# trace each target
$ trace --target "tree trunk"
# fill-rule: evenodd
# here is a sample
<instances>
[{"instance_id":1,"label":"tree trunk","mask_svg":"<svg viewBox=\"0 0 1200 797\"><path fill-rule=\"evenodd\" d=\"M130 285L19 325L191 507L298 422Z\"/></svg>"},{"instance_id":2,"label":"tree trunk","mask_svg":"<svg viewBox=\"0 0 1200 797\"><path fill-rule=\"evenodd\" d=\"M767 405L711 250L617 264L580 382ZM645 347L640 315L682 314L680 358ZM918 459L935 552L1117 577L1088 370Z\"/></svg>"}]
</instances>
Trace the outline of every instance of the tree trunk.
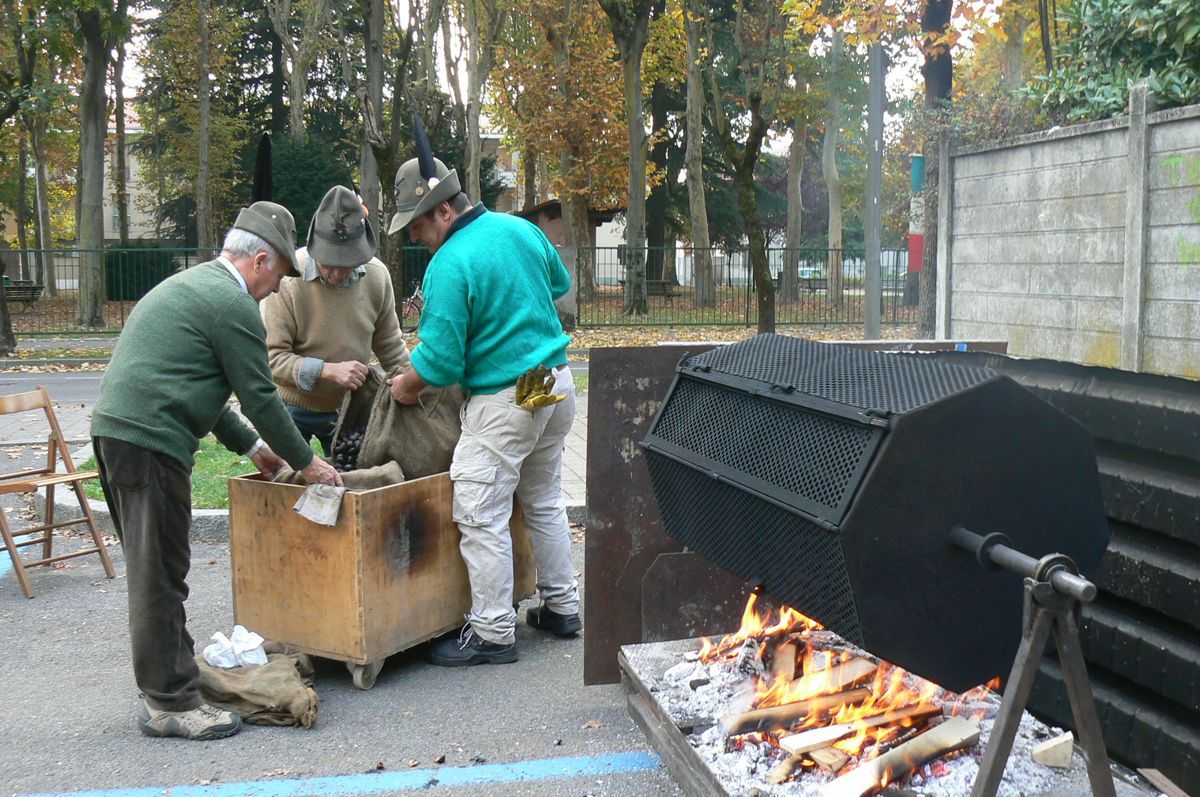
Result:
<instances>
[{"instance_id":1,"label":"tree trunk","mask_svg":"<svg viewBox=\"0 0 1200 797\"><path fill-rule=\"evenodd\" d=\"M646 225L647 257L646 276L648 280L661 280L665 279L663 258L667 234L667 216L669 180L664 180L651 189L646 201ZM669 124L666 85L657 81L652 88L650 97L651 137ZM665 175L667 168L668 143L664 140L650 150L649 159L659 174Z\"/></svg>"},{"instance_id":2,"label":"tree trunk","mask_svg":"<svg viewBox=\"0 0 1200 797\"><path fill-rule=\"evenodd\" d=\"M84 40L83 69L79 102L80 144L80 170L78 178L78 238L81 251L79 261L79 299L76 322L81 327L95 328L104 326L103 307L104 276L103 271L103 181L105 154L106 115L106 97L104 89L107 75L109 47L100 9L92 8L79 14L80 26Z\"/></svg>"},{"instance_id":3,"label":"tree trunk","mask_svg":"<svg viewBox=\"0 0 1200 797\"><path fill-rule=\"evenodd\" d=\"M792 141L789 148L789 168L787 182L787 195L788 203L786 227L785 248L780 292L782 301L795 303L799 298L798 275L800 259L800 250L803 232L802 223L803 210L801 189L805 147L807 139L807 119L797 116L792 123Z\"/></svg>"},{"instance_id":4,"label":"tree trunk","mask_svg":"<svg viewBox=\"0 0 1200 797\"><path fill-rule=\"evenodd\" d=\"M383 75L384 61L382 40L384 35L385 15L385 0L363 0L364 35L366 64L368 109L363 109L364 114L370 112L374 114L376 124L381 130L383 125ZM382 182L378 162L372 148L364 133L360 156L361 181L360 186L363 200L367 207L372 224L381 239L386 232L386 224L380 217L381 208L380 187Z\"/></svg>"},{"instance_id":5,"label":"tree trunk","mask_svg":"<svg viewBox=\"0 0 1200 797\"><path fill-rule=\"evenodd\" d=\"M774 287L766 251L765 236L757 203L754 181L754 164L758 158L748 159L750 163L737 168L736 175L739 208L746 230L752 274L757 288L756 297L758 322L756 331L760 334L776 332Z\"/></svg>"},{"instance_id":6,"label":"tree trunk","mask_svg":"<svg viewBox=\"0 0 1200 797\"><path fill-rule=\"evenodd\" d=\"M17 242L19 251L18 278L24 280L29 278L29 264L27 236L27 143L24 135L18 134L19 145L18 166L18 194L15 212L17 229Z\"/></svg>"},{"instance_id":7,"label":"tree trunk","mask_svg":"<svg viewBox=\"0 0 1200 797\"><path fill-rule=\"evenodd\" d=\"M1024 41L1026 33L1033 21L1014 12L1004 23L1003 28L1007 38L1004 45L1003 55L1004 69L1003 84L1005 89L1011 92L1020 89L1024 83L1023 61L1024 57Z\"/></svg>"},{"instance_id":8,"label":"tree trunk","mask_svg":"<svg viewBox=\"0 0 1200 797\"><path fill-rule=\"evenodd\" d=\"M829 97L822 157L822 169L828 193L828 263L827 300L832 308L842 308L844 296L844 261L842 249L842 187L836 161L836 154L841 105L839 72L844 36L843 31L835 30L829 58L830 68Z\"/></svg>"},{"instance_id":9,"label":"tree trunk","mask_svg":"<svg viewBox=\"0 0 1200 797\"><path fill-rule=\"evenodd\" d=\"M270 92L269 103L271 110L271 122L270 129L276 142L280 141L286 131L287 109L285 100L286 94L286 69L282 41L272 27L269 32L271 47L271 59Z\"/></svg>"},{"instance_id":10,"label":"tree trunk","mask_svg":"<svg viewBox=\"0 0 1200 797\"><path fill-rule=\"evenodd\" d=\"M114 97L116 141L115 200L117 206L120 246L127 249L130 240L129 223L129 204L127 167L128 155L126 132L123 73L125 61L126 46L123 41L118 47L118 53L114 73Z\"/></svg>"},{"instance_id":11,"label":"tree trunk","mask_svg":"<svg viewBox=\"0 0 1200 797\"><path fill-rule=\"evenodd\" d=\"M918 319L918 338L933 338L936 332L938 209L938 199L940 140L948 134L940 130L935 139L926 141L924 147L926 176L924 216L925 247L920 280ZM926 46L924 72L926 109L939 108L949 96L952 89L952 59L949 49L944 46L936 49ZM943 35L950 23L953 0L928 0L922 18L922 28L929 40Z\"/></svg>"},{"instance_id":12,"label":"tree trunk","mask_svg":"<svg viewBox=\"0 0 1200 797\"><path fill-rule=\"evenodd\" d=\"M197 247L208 250L214 248L214 232L211 214L210 169L210 94L209 65L211 57L211 40L208 17L209 11L209 0L197 0L199 61L198 66L199 79L198 92L198 167L195 191L197 234Z\"/></svg>"},{"instance_id":13,"label":"tree trunk","mask_svg":"<svg viewBox=\"0 0 1200 797\"><path fill-rule=\"evenodd\" d=\"M693 253L694 306L698 308L710 308L716 305L716 291L703 181L702 148L704 103L704 88L700 54L701 44L701 21L695 18L689 10L685 17L685 29L687 38L686 143L685 158Z\"/></svg>"},{"instance_id":14,"label":"tree trunk","mask_svg":"<svg viewBox=\"0 0 1200 797\"><path fill-rule=\"evenodd\" d=\"M647 39L647 22L642 22L639 34L620 48L624 76L626 116L630 150L626 237L627 255L625 292L623 313L627 315L645 315L648 311L645 281L646 277L646 250L645 193L647 165L646 136L644 127L641 66L643 53Z\"/></svg>"},{"instance_id":15,"label":"tree trunk","mask_svg":"<svg viewBox=\"0 0 1200 797\"><path fill-rule=\"evenodd\" d=\"M537 153L533 147L527 145L522 156L523 192L523 210L528 211L537 204L536 180L537 166Z\"/></svg>"},{"instance_id":16,"label":"tree trunk","mask_svg":"<svg viewBox=\"0 0 1200 797\"><path fill-rule=\"evenodd\" d=\"M495 44L502 26L502 16L495 0L466 0L466 16L468 36L468 94L466 112L467 135L466 192L473 204L481 200L480 176L482 155L480 119L484 88L494 64Z\"/></svg>"},{"instance_id":17,"label":"tree trunk","mask_svg":"<svg viewBox=\"0 0 1200 797\"><path fill-rule=\"evenodd\" d=\"M45 147L46 121L45 117L37 117L32 123L31 139L35 169L35 198L37 218L38 245L40 261L36 278L43 286L43 295L53 297L58 295L55 275L53 250L54 242L50 216L48 176Z\"/></svg>"}]
</instances>

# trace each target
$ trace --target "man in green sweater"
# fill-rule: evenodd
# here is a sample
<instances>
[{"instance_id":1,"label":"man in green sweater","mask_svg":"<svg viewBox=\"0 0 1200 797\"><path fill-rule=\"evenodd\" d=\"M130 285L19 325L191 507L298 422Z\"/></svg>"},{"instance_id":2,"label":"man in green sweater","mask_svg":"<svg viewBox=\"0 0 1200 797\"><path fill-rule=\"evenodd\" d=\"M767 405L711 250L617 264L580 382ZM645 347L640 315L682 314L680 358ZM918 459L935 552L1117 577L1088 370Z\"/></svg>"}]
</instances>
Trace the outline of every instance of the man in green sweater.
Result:
<instances>
[{"instance_id":1,"label":"man in green sweater","mask_svg":"<svg viewBox=\"0 0 1200 797\"><path fill-rule=\"evenodd\" d=\"M146 735L209 739L231 735L240 729L240 717L204 704L197 689L198 673L184 609L190 560L191 472L200 438L211 432L229 449L249 457L260 471L269 475L286 462L311 482L341 485L336 469L315 456L296 429L275 390L267 360L266 336L256 303L277 290L284 274L296 272L293 217L283 206L261 201L241 211L218 259L189 269L164 280L137 303L115 348L93 412L91 431L102 485L125 556L129 601L129 622L135 678L145 698L137 722ZM238 417L227 401L234 392L254 430Z\"/></svg>"},{"instance_id":2,"label":"man in green sweater","mask_svg":"<svg viewBox=\"0 0 1200 797\"><path fill-rule=\"evenodd\" d=\"M514 494L520 501L535 557L541 605L526 612L529 626L565 637L580 632L579 605L561 477L563 446L575 415L575 390L565 351L570 339L564 332L553 302L570 288L570 277L556 251L538 227L515 216L487 211L482 203L473 207L459 188L457 175L430 155L404 163L397 175L397 210L389 232L407 228L411 238L434 252L423 282L425 305L419 325L420 344L411 351L412 369L390 381L393 398L411 405L424 385L447 386L458 382L469 395L462 411L462 433L454 453L450 473L453 484L453 518L462 533L460 549L467 566L473 605L460 635L434 644L427 657L434 665L449 666L516 661L512 544L509 526ZM542 406L526 400L518 385L530 368L549 368L553 394Z\"/></svg>"},{"instance_id":3,"label":"man in green sweater","mask_svg":"<svg viewBox=\"0 0 1200 797\"><path fill-rule=\"evenodd\" d=\"M374 353L386 373L393 374L409 365L409 351L400 333L390 272L376 257L376 238L361 200L348 188L336 185L327 192L311 221L306 247L295 252L303 277L284 280L279 291L261 303L272 372L279 393L304 439L318 438L327 456L332 453L332 437L340 406L348 391L360 388L368 374L367 364Z\"/></svg>"}]
</instances>

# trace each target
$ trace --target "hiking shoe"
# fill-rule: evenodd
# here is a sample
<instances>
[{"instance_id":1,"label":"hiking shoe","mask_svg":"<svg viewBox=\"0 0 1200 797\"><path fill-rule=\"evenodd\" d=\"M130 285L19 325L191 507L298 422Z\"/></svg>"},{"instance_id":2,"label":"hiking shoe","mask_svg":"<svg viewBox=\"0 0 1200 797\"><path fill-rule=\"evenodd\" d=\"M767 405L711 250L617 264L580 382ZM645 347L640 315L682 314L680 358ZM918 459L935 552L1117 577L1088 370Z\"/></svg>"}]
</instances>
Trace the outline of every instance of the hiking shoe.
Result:
<instances>
[{"instance_id":1,"label":"hiking shoe","mask_svg":"<svg viewBox=\"0 0 1200 797\"><path fill-rule=\"evenodd\" d=\"M495 664L517 662L518 656L515 642L506 645L490 642L479 636L469 623L464 626L457 639L447 638L433 645L427 655L427 660L436 666L453 667L488 663Z\"/></svg>"},{"instance_id":2,"label":"hiking shoe","mask_svg":"<svg viewBox=\"0 0 1200 797\"><path fill-rule=\"evenodd\" d=\"M554 612L550 610L544 605L528 609L526 615L527 625L540 630L549 631L558 636L564 637L576 634L582 630L582 624L578 613L567 615Z\"/></svg>"},{"instance_id":3,"label":"hiking shoe","mask_svg":"<svg viewBox=\"0 0 1200 797\"><path fill-rule=\"evenodd\" d=\"M205 704L188 711L175 712L155 710L144 703L137 719L139 727L144 734L154 737L179 737L191 740L211 740L229 736L238 732L242 725L241 718L237 715Z\"/></svg>"}]
</instances>

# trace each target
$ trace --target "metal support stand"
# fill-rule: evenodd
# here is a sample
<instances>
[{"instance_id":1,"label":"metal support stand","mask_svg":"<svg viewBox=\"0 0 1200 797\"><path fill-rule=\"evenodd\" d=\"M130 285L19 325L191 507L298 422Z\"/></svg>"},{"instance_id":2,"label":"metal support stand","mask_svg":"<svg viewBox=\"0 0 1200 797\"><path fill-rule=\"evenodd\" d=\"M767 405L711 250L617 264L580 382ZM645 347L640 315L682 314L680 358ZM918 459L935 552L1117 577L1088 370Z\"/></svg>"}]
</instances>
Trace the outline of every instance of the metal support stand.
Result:
<instances>
[{"instance_id":1,"label":"metal support stand","mask_svg":"<svg viewBox=\"0 0 1200 797\"><path fill-rule=\"evenodd\" d=\"M1088 678L1079 636L1078 617L1082 601L1092 601L1096 592L1095 585L1078 575L1077 567L1069 557L1053 553L1038 561L1009 547L1007 538L998 534L982 537L957 526L952 532L952 541L960 547L975 552L980 563L989 568L1003 567L1025 575L1022 638L972 792L972 797L995 797L1044 651L1052 630L1076 726L1077 736L1087 762L1088 776L1094 797L1116 797L1116 791Z\"/></svg>"}]
</instances>

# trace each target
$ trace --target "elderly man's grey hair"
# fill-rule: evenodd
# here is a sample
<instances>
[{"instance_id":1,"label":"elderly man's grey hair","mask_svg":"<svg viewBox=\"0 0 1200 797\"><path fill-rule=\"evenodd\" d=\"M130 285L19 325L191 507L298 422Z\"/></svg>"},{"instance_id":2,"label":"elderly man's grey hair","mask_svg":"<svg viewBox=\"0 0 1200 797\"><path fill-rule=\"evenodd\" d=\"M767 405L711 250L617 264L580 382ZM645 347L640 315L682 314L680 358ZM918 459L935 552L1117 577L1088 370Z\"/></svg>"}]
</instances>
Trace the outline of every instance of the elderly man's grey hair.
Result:
<instances>
[{"instance_id":1,"label":"elderly man's grey hair","mask_svg":"<svg viewBox=\"0 0 1200 797\"><path fill-rule=\"evenodd\" d=\"M276 250L261 237L251 232L237 228L232 228L227 232L223 246L223 251L235 259L253 257L260 252L266 252L270 256L269 263L269 269L274 271L282 257Z\"/></svg>"}]
</instances>

